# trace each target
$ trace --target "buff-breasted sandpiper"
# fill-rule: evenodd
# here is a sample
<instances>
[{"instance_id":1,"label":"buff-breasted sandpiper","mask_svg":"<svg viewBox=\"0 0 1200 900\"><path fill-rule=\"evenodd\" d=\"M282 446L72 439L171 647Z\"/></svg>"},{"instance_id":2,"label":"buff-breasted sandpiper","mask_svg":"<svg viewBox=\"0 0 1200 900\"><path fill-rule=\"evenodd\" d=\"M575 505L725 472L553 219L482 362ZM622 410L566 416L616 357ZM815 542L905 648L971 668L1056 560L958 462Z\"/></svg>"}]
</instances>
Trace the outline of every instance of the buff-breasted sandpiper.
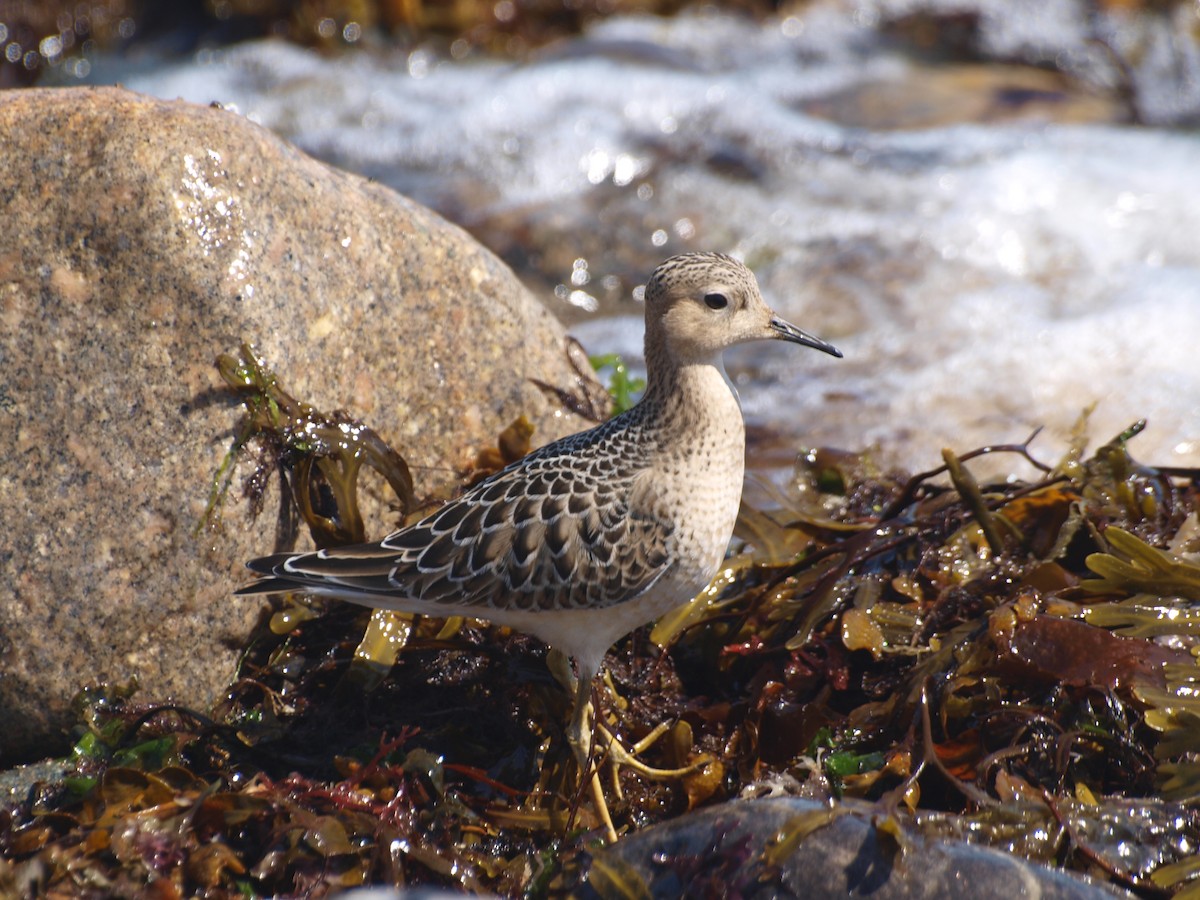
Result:
<instances>
[{"instance_id":1,"label":"buff-breasted sandpiper","mask_svg":"<svg viewBox=\"0 0 1200 900\"><path fill-rule=\"evenodd\" d=\"M579 687L567 736L582 773L587 773L591 747L590 690L607 650L619 638L697 595L717 572L731 539L743 486L745 433L740 404L725 374L721 353L729 347L751 341L777 339L809 346L840 357L838 349L782 320L765 304L751 270L728 255L692 252L669 259L656 269L644 290L646 389L640 403L597 427L548 444L483 481L427 517L375 543L300 554L278 554L253 560L248 567L266 576L240 589L239 594L302 590L368 606L434 616L460 615L484 619L531 634L575 660ZM610 840L616 837L596 775L590 787Z\"/></svg>"}]
</instances>

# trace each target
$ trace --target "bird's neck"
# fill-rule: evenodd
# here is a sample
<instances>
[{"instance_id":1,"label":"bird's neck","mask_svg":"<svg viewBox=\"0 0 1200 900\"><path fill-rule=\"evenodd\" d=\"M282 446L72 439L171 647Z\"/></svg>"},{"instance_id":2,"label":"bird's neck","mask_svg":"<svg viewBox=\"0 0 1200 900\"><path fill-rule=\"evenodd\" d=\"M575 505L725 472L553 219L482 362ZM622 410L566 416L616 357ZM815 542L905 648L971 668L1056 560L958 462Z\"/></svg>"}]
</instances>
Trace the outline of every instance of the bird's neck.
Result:
<instances>
[{"instance_id":1,"label":"bird's neck","mask_svg":"<svg viewBox=\"0 0 1200 900\"><path fill-rule=\"evenodd\" d=\"M662 344L653 345L647 341L647 387L642 402L655 409L657 416L665 425L669 421L677 431L682 433L720 423L721 430L743 431L740 407L736 392L727 378L720 353L680 363L670 358Z\"/></svg>"}]
</instances>

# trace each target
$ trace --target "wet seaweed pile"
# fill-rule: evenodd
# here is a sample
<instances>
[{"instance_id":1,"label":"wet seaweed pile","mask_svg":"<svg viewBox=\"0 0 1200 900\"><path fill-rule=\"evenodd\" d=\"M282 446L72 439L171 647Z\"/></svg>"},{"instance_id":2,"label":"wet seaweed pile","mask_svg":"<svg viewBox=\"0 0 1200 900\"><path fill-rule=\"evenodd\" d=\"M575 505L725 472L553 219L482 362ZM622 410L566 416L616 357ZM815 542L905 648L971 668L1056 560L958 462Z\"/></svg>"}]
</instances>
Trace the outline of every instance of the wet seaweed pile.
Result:
<instances>
[{"instance_id":1,"label":"wet seaweed pile","mask_svg":"<svg viewBox=\"0 0 1200 900\"><path fill-rule=\"evenodd\" d=\"M819 798L860 797L876 803L880 826L967 837L1163 896L1194 888L1198 867L1187 857L1200 829L1192 806L1200 793L1200 705L1194 648L1200 624L1195 472L1155 469L1130 456L1141 423L1089 454L1078 448L1053 466L1039 461L1028 443L946 453L939 467L918 475L876 470L868 455L819 450L801 453L792 487L773 509L743 509L735 552L708 591L656 624L621 641L609 655L607 688L595 697L607 726L651 765L691 768L684 777L659 783L599 760L618 828L635 830L732 797L787 793ZM0 890L58 896L311 895L365 883L430 884L505 894L562 895L605 868L595 822L563 736L571 699L547 669L541 644L509 630L465 620L431 620L294 596L281 601L245 653L237 680L216 710L189 711L117 686L80 696L80 734L66 780L38 785L21 804L0 812ZM235 450L256 455L258 468L244 487L253 502L277 471L320 545L363 538L353 495L361 466L384 470L407 514L419 508L404 463L363 425L295 402L246 350L220 369L250 410ZM970 472L976 460L1007 455L1033 466L1038 478L978 484ZM530 429L516 422L464 482L525 452ZM778 836L775 854L803 839L800 832ZM221 473L213 501L219 507L229 474Z\"/></svg>"}]
</instances>

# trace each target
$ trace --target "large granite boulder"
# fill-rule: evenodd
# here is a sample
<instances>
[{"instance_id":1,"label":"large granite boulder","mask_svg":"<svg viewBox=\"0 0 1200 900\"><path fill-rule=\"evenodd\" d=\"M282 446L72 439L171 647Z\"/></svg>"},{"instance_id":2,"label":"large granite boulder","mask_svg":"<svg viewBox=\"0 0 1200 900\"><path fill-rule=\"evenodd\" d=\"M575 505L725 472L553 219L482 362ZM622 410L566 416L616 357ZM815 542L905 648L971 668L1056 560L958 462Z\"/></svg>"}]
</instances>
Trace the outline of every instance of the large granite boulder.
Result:
<instances>
[{"instance_id":1,"label":"large granite boulder","mask_svg":"<svg viewBox=\"0 0 1200 900\"><path fill-rule=\"evenodd\" d=\"M462 231L386 188L312 160L264 129L228 111L142 97L116 88L0 92L0 488L4 511L0 542L0 759L10 762L64 749L73 693L91 682L139 679L144 694L203 709L230 680L240 644L263 608L262 598L231 598L246 558L274 550L271 515L251 524L245 503L226 509L221 529L197 536L214 474L228 450L241 407L219 378L213 361L248 340L295 395L325 409L343 408L367 421L412 465L419 494L442 481L518 414L530 417L539 444L586 424L549 400L530 378L573 389L579 376L567 361L562 328L499 261ZM377 537L394 523L379 504L367 530Z\"/></svg>"}]
</instances>

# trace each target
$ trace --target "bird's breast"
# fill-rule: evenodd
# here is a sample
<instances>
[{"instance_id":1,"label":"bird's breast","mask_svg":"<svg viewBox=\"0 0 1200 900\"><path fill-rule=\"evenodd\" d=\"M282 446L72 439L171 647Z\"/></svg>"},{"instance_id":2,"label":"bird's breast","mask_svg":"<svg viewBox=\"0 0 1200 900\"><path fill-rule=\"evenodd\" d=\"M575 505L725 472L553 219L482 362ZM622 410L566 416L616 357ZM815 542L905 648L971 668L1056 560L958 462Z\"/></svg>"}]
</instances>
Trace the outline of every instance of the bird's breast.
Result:
<instances>
[{"instance_id":1,"label":"bird's breast","mask_svg":"<svg viewBox=\"0 0 1200 900\"><path fill-rule=\"evenodd\" d=\"M732 414L725 414L691 429L684 429L672 446L664 447L664 454L675 458L657 465L659 476L658 492L663 515L675 523L676 558L680 561L678 579L692 587L692 593L698 592L711 580L723 559L733 532L743 488L745 448L744 426L739 410ZM736 403L731 394L726 394L736 411Z\"/></svg>"}]
</instances>

